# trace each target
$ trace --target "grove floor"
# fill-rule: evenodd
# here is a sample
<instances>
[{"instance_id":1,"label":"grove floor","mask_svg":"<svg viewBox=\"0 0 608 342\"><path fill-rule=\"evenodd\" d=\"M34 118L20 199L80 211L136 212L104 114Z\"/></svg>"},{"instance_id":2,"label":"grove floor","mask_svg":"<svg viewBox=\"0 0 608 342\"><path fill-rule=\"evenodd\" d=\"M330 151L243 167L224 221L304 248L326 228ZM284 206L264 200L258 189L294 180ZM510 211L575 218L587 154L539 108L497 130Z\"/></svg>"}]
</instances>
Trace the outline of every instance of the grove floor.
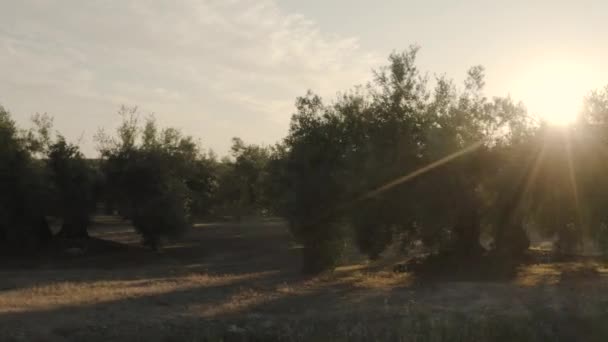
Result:
<instances>
[{"instance_id":1,"label":"grove floor","mask_svg":"<svg viewBox=\"0 0 608 342\"><path fill-rule=\"evenodd\" d=\"M199 224L185 237L167 244L161 253L156 253L140 247L138 237L128 223L113 217L98 217L91 233L96 238L112 241L106 245L84 246L85 254L0 263L0 340L79 341L111 340L154 341L215 340L219 341L270 340L398 340L402 341L495 340L500 337L506 340L608 340L608 266L598 261L533 264L521 267L512 279L497 281L474 281L460 280L423 281L408 273L393 273L389 262L369 264L356 255L350 256L351 263L341 267L335 273L312 277L301 276L298 246L292 242L286 226L281 220L261 220L238 223Z\"/></svg>"}]
</instances>

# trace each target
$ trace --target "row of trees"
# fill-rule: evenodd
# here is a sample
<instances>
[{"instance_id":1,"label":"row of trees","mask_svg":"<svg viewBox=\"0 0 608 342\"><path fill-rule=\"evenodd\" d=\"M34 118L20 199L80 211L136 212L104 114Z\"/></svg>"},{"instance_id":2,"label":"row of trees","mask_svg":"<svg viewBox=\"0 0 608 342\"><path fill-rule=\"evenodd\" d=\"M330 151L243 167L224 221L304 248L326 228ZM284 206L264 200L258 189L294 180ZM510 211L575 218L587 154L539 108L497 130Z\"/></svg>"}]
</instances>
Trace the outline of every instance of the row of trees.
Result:
<instances>
[{"instance_id":1,"label":"row of trees","mask_svg":"<svg viewBox=\"0 0 608 342\"><path fill-rule=\"evenodd\" d=\"M51 135L52 121L48 116L37 115L33 118L36 128L28 131L19 131L5 109L0 106L0 241L14 250L29 250L37 248L49 240L53 235L45 217L53 216L61 219L63 223L57 235L63 237L86 236L86 227L89 223L89 214L95 206L95 171L79 151L76 145L68 143L62 135Z\"/></svg>"},{"instance_id":2,"label":"row of trees","mask_svg":"<svg viewBox=\"0 0 608 342\"><path fill-rule=\"evenodd\" d=\"M2 249L9 252L22 251L27 252L41 248L54 237L60 238L79 239L88 237L90 218L96 210L116 213L130 220L142 237L142 244L155 249L159 248L163 237L178 235L188 229L195 219L231 216L239 220L243 215L266 214L269 201L264 190L266 166L271 151L264 147L246 144L238 138L233 139L232 156L218 161L213 153L204 151L197 141L173 128L159 129L153 117L141 120L136 108L122 107L119 112L122 122L113 135L102 131L96 137L99 147L100 159L85 159L76 144L67 142L60 134L53 135L53 119L46 115L33 116L33 128L19 131L6 109L0 108L0 244ZM50 217L62 222L60 230L54 233L48 223Z\"/></svg>"},{"instance_id":3,"label":"row of trees","mask_svg":"<svg viewBox=\"0 0 608 342\"><path fill-rule=\"evenodd\" d=\"M479 256L483 249L479 244L482 225L491 226L501 237L496 246L506 252L515 252L528 247L521 237L523 228L509 205L517 194L506 196L495 184L517 181L509 176L516 173L519 164L506 172L499 172L513 156L506 151L526 142L533 133L524 108L507 98L486 99L483 95L483 68L475 67L469 70L464 89L459 92L451 80L443 77L436 78L434 89L429 90L429 78L420 73L415 64L417 49L413 48L404 53L391 55L389 65L375 73L373 81L365 87L348 92L329 105L325 105L319 97L310 93L297 100L298 112L293 116L289 134L285 142L288 151L285 160L287 196L283 212L305 245L306 269L313 272L333 267L339 259L345 236L352 227L360 250L376 259L397 235L407 236L407 242L420 240L433 249L452 249L461 255ZM420 175L403 179L404 183L394 182L407 174ZM512 189L511 184L501 184L505 190ZM446 163L433 168L443 157ZM485 208L493 208L495 212L487 214Z\"/></svg>"},{"instance_id":4,"label":"row of trees","mask_svg":"<svg viewBox=\"0 0 608 342\"><path fill-rule=\"evenodd\" d=\"M449 253L452 258L478 259L488 253L504 259L517 260L530 246L529 233L536 233L547 238L557 236L557 251L564 254L580 252L583 237L590 237L606 252L608 218L605 214L608 185L605 178L608 107L608 89L592 93L585 101L585 107L576 125L568 128L555 128L531 119L523 105L501 97L488 98L483 95L484 69L478 65L468 71L464 86L460 88L443 75L431 81L415 65L417 47L404 52L391 54L388 66L375 72L373 82L340 95L333 103L324 104L320 97L311 93L298 99L288 135L281 150L279 173L272 178L284 185L276 210L288 219L295 235L304 245L304 270L315 272L333 268L339 260L348 236L352 234L360 250L375 260L397 237L405 248L413 242L421 242L431 251ZM492 242L484 248L480 244L482 232Z\"/></svg>"},{"instance_id":5,"label":"row of trees","mask_svg":"<svg viewBox=\"0 0 608 342\"><path fill-rule=\"evenodd\" d=\"M608 252L608 217L603 213L608 201L606 145L608 112L608 89L591 93L576 125L561 130L530 119L524 106L502 97L487 98L484 94L484 68L477 66L470 69L462 87L442 75L431 79L416 68L416 46L404 52L391 54L388 65L376 71L371 83L346 91L329 104L311 92L298 99L287 137L273 147L250 145L235 137L230 157L219 160L213 153L205 151L195 139L171 128L160 129L152 117L142 121L135 108L121 108L122 123L114 134L100 133L97 138L101 155L97 160L86 160L75 145L52 133L52 120L45 116L35 116L33 130L19 131L5 109L0 113L0 239L13 246L42 244L53 237L45 218L52 216L62 219L62 229L57 235L64 237L86 237L90 215L98 204L131 220L146 246L158 248L163 237L183 233L196 218L224 216L240 217L252 214L274 214L286 218L296 239L302 244L305 271L317 272L335 267L348 241L354 241L359 249L373 259L380 257L390 244L399 243L405 250L413 243L460 258L478 258L488 253L514 260L529 248L528 235L532 232L546 236L558 236L557 247L563 253L575 253L586 235ZM491 243L482 247L481 235L488 236Z\"/></svg>"}]
</instances>

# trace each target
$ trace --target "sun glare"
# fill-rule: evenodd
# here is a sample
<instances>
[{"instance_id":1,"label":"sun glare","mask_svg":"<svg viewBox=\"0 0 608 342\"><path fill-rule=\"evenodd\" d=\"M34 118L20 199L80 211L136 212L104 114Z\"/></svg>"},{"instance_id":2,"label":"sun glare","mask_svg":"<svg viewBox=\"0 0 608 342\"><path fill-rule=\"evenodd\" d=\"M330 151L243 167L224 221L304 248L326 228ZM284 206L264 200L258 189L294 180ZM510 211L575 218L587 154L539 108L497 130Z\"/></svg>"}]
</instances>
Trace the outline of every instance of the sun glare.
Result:
<instances>
[{"instance_id":1,"label":"sun glare","mask_svg":"<svg viewBox=\"0 0 608 342\"><path fill-rule=\"evenodd\" d=\"M588 73L583 65L570 62L549 62L541 64L530 70L522 79L524 100L528 108L529 113L550 124L557 125L567 125L574 122L580 110L583 98L589 85Z\"/></svg>"}]
</instances>

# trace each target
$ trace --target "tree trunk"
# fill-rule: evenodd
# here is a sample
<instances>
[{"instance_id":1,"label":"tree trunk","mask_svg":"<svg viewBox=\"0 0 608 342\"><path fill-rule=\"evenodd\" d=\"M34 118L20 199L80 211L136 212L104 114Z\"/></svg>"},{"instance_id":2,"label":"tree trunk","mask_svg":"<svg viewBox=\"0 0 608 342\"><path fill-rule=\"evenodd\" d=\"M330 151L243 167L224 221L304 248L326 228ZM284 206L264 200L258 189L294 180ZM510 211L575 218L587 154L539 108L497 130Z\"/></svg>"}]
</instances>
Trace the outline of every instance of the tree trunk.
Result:
<instances>
[{"instance_id":1,"label":"tree trunk","mask_svg":"<svg viewBox=\"0 0 608 342\"><path fill-rule=\"evenodd\" d=\"M87 227L88 227L88 219L82 218L72 219L63 222L60 232L56 235L63 238L75 239L82 238L89 238Z\"/></svg>"},{"instance_id":2,"label":"tree trunk","mask_svg":"<svg viewBox=\"0 0 608 342\"><path fill-rule=\"evenodd\" d=\"M52 232L48 223L45 217L44 216L40 216L34 223L34 227L38 236L40 242L43 244L47 243L52 237Z\"/></svg>"},{"instance_id":3,"label":"tree trunk","mask_svg":"<svg viewBox=\"0 0 608 342\"><path fill-rule=\"evenodd\" d=\"M463 210L460 214L454 228L456 252L460 255L470 257L478 256L483 253L483 248L480 243L481 225L480 218L476 208L469 207Z\"/></svg>"}]
</instances>

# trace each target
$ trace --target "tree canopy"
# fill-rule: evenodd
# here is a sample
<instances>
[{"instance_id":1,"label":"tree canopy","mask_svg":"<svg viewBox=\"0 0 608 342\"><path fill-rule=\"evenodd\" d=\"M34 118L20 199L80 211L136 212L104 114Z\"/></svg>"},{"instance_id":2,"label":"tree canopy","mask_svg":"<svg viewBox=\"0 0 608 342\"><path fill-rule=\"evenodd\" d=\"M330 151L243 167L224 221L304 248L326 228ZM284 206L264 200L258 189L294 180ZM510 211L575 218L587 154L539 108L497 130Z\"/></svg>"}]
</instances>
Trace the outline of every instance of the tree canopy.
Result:
<instances>
[{"instance_id":1,"label":"tree canopy","mask_svg":"<svg viewBox=\"0 0 608 342\"><path fill-rule=\"evenodd\" d=\"M17 240L22 245L39 246L53 237L45 218L51 216L62 219L59 237L86 238L91 215L102 203L108 211L130 219L146 246L159 249L164 238L176 236L187 230L196 219L239 219L251 215L277 215L286 219L296 240L302 245L305 272L318 272L335 268L350 241L370 259L379 259L390 245L399 244L406 252L412 245L422 246L430 253L445 253L457 260L477 260L489 255L516 260L528 250L531 233L556 238L556 250L565 255L579 252L584 238L590 238L608 254L608 218L604 210L608 203L608 181L603 177L607 164L608 87L590 93L575 124L561 129L533 119L523 105L508 97L489 97L484 94L485 72L481 65L469 68L461 85L443 75L430 77L416 66L417 46L388 57L387 65L374 71L370 83L344 91L329 102L311 91L296 99L287 137L273 146L249 144L237 137L232 139L231 155L219 159L199 142L175 128L160 128L153 117L142 118L136 107L122 107L119 112L122 122L112 135L101 131L97 138L101 158L88 161L76 145L53 131L53 119L46 115L34 115L32 130L19 130L7 111L0 107L0 240L6 245Z\"/></svg>"}]
</instances>

